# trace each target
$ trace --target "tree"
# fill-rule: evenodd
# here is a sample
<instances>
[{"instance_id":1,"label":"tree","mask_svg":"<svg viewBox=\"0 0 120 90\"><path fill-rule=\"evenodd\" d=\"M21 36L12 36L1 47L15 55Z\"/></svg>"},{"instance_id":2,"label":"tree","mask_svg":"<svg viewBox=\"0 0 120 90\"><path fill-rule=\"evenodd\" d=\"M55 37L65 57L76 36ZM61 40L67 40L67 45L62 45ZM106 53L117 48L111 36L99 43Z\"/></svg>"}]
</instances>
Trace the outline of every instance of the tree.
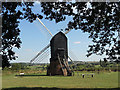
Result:
<instances>
[{"instance_id":1,"label":"tree","mask_svg":"<svg viewBox=\"0 0 120 90\"><path fill-rule=\"evenodd\" d=\"M74 19L72 21L68 21L70 22L66 25L68 26L65 30L73 29L77 30L79 29L85 32L89 33L89 38L91 38L94 43L93 45L89 45L89 48L87 56L94 54L100 55L105 54L111 59L114 60L116 60L116 55L120 53L120 41L118 40L119 36L118 31L119 33L120 25L120 3L118 2L89 2L91 3L83 2L74 2L76 3L68 2L40 2L42 8L41 11L45 15L45 19L51 20L55 20L57 24L58 23L65 20L68 17L66 16L70 16ZM2 27L3 25L2 30L3 30L2 35L2 44L3 50L2 48L3 55L5 58L3 56L3 60L11 60L16 58L15 55L15 54L12 49L14 47L20 48L20 46L21 42L19 37L20 31L18 27L19 20L21 19L21 20L25 19L29 21L29 22L33 22L34 19L35 21L37 16L38 17L42 20L43 16L39 14L34 14L36 13L32 12L32 8L34 5L34 4L29 2L25 3L4 3L6 2L2 3ZM22 11L16 9L17 6L22 7ZM117 57L119 59L120 57ZM76 13L75 11L76 9Z\"/></svg>"},{"instance_id":2,"label":"tree","mask_svg":"<svg viewBox=\"0 0 120 90\"><path fill-rule=\"evenodd\" d=\"M13 63L11 66L11 70L21 70L23 68L22 64L18 63Z\"/></svg>"},{"instance_id":3,"label":"tree","mask_svg":"<svg viewBox=\"0 0 120 90\"><path fill-rule=\"evenodd\" d=\"M100 62L100 66L102 66L102 62L100 58L99 64Z\"/></svg>"},{"instance_id":4,"label":"tree","mask_svg":"<svg viewBox=\"0 0 120 90\"><path fill-rule=\"evenodd\" d=\"M89 33L89 38L91 38L94 43L93 45L89 45L89 48L87 56L94 54L100 55L105 54L109 57L106 59L116 60L120 61L120 55L119 55L117 59L116 55L119 54L120 54L120 42L119 38L120 26L120 2L90 2L89 4L89 8L86 2L64 3L56 2L58 3L49 3L43 2L41 6L43 7L43 8L42 12L46 15L46 19L53 20L53 18L56 22L57 23L65 20L67 15L73 17L73 20L71 21L69 21L68 26L66 29L66 30L71 29L79 29L85 32ZM77 11L78 12L74 12L73 8L75 8Z\"/></svg>"},{"instance_id":5,"label":"tree","mask_svg":"<svg viewBox=\"0 0 120 90\"><path fill-rule=\"evenodd\" d=\"M102 67L106 67L107 65L108 64L104 61L100 61L100 66Z\"/></svg>"},{"instance_id":6,"label":"tree","mask_svg":"<svg viewBox=\"0 0 120 90\"><path fill-rule=\"evenodd\" d=\"M36 19L36 17L39 17L41 20L42 16L41 15L33 13L31 9L34 5L33 2L28 2L24 3L18 2L2 2L2 37L1 35L2 41L2 67L4 68L6 65L7 67L10 66L8 59L9 60L13 60L14 58L14 61L17 57L15 56L15 52L13 51L13 47L15 47L19 49L20 47L21 41L19 37L20 32L20 28L19 30L18 26L20 22L20 20L26 19L27 20L30 22L34 22L32 21ZM20 10L19 8L17 11L17 7L21 7L22 9Z\"/></svg>"}]
</instances>

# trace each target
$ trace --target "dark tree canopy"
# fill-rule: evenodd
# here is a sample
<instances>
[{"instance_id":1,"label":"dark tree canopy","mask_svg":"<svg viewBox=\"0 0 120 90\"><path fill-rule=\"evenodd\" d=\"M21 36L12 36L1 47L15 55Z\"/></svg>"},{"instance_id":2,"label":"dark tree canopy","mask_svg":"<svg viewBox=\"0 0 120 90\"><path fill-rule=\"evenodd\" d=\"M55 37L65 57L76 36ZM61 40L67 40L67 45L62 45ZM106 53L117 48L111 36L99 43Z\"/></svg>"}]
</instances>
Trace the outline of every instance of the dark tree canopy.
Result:
<instances>
[{"instance_id":1,"label":"dark tree canopy","mask_svg":"<svg viewBox=\"0 0 120 90\"><path fill-rule=\"evenodd\" d=\"M23 3L9 2L3 2L2 5L2 53L3 63L9 61L7 60L11 60L16 59L15 52L12 51L13 47L21 48L20 47L21 41L19 37L20 31L18 27L19 21L25 19L32 23L36 18L37 17L41 19L44 17L46 19L51 20L55 20L57 24L58 23L62 21L66 20L67 16L70 16L74 19L71 21L69 21L68 26L65 30L72 29L79 30L79 29L85 32L89 33L89 38L91 38L94 43L93 45L89 45L89 48L87 56L94 54L100 55L105 54L107 55L109 59L118 61L120 59L120 55L119 57L116 57L116 53L118 56L120 52L120 44L119 37L120 21L120 2L90 2L88 8L87 2L74 2L76 3L68 2L44 2L40 3L40 4L42 8L41 12L46 16L43 16L39 13L37 14L33 12L32 13L32 8L34 5L34 3L30 2ZM22 10L17 10L16 8L18 7L22 7ZM76 12L73 10L76 9Z\"/></svg>"},{"instance_id":2,"label":"dark tree canopy","mask_svg":"<svg viewBox=\"0 0 120 90\"><path fill-rule=\"evenodd\" d=\"M120 52L120 41L118 42L119 37L118 35L120 31L120 2L112 3L114 2L92 2L88 8L86 2L68 3L61 3L57 2L59 3L42 3L43 10L41 11L46 15L46 19L53 20L54 18L57 24L59 22L65 20L66 16L72 16L73 18L73 20L71 21L69 21L68 26L66 29L66 30L71 29L79 29L83 31L83 32L87 32L90 34L89 37L90 38L92 38L92 40L94 43L93 45L89 45L89 48L87 56L94 54L100 55L105 54L107 55L109 59L114 60L116 60L117 59L116 54L119 54ZM76 12L74 12L73 7L78 11ZM120 59L120 57L117 58Z\"/></svg>"},{"instance_id":3,"label":"dark tree canopy","mask_svg":"<svg viewBox=\"0 0 120 90\"><path fill-rule=\"evenodd\" d=\"M9 60L13 60L14 58L14 61L17 57L15 56L15 52L13 51L13 47L15 47L19 49L20 47L21 41L19 37L20 32L20 28L19 30L18 26L20 22L20 20L26 19L27 20L30 22L34 22L32 21L36 19L36 17L40 17L38 18L42 19L42 16L38 14L34 14L31 9L34 5L34 3L30 2L29 4L28 2L24 3L18 2L19 3L15 2L2 2L2 63L3 69L5 66L9 66L10 65L8 61ZM22 10L17 10L17 7L22 7Z\"/></svg>"}]
</instances>

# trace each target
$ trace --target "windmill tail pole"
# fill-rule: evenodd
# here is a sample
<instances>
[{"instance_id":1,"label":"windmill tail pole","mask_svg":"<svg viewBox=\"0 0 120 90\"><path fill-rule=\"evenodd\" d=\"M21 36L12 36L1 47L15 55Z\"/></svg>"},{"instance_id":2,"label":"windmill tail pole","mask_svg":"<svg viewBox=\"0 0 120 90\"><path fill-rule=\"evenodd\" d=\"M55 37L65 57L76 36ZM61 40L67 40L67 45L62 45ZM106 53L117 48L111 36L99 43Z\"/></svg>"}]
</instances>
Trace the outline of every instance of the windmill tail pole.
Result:
<instances>
[{"instance_id":1,"label":"windmill tail pole","mask_svg":"<svg viewBox=\"0 0 120 90\"><path fill-rule=\"evenodd\" d=\"M46 49L50 47L50 44L49 44L39 52L30 62L31 64L39 55L40 57L40 53L41 55Z\"/></svg>"},{"instance_id":2,"label":"windmill tail pole","mask_svg":"<svg viewBox=\"0 0 120 90\"><path fill-rule=\"evenodd\" d=\"M52 33L48 30L46 26L42 23L40 19L37 17L38 20L43 26L49 33L52 37L53 37Z\"/></svg>"},{"instance_id":3,"label":"windmill tail pole","mask_svg":"<svg viewBox=\"0 0 120 90\"><path fill-rule=\"evenodd\" d=\"M75 64L71 58L69 55L68 58L69 58L71 62L73 62L74 66Z\"/></svg>"}]
</instances>

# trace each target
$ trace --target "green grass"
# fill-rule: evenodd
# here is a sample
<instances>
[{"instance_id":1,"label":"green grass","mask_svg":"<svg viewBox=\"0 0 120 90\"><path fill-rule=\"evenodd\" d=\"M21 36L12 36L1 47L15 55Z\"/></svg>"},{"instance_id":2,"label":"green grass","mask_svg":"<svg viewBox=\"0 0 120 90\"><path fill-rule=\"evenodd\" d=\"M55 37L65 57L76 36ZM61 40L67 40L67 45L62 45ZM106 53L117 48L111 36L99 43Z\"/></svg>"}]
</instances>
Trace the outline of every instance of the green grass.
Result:
<instances>
[{"instance_id":1,"label":"green grass","mask_svg":"<svg viewBox=\"0 0 120 90\"><path fill-rule=\"evenodd\" d=\"M8 88L25 87L49 87L66 88L117 88L118 86L118 72L110 72L112 73L105 72L95 73L95 75L92 79L92 77L88 77L82 78L81 74L85 73L89 73L87 72L79 72L79 77L76 72L75 75L76 76L65 76L67 77L61 76L25 76L21 77L17 76L18 77L14 76L17 74L4 74L3 72L2 83L2 88Z\"/></svg>"}]
</instances>

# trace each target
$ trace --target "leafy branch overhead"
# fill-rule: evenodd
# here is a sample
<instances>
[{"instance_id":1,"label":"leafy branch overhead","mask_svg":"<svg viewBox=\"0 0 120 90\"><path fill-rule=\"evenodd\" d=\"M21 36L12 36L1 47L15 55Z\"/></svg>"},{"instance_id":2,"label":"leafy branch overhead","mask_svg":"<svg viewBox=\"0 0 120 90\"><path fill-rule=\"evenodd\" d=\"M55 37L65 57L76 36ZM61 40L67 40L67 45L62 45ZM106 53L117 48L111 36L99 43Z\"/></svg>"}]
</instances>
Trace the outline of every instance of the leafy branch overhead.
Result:
<instances>
[{"instance_id":1,"label":"leafy branch overhead","mask_svg":"<svg viewBox=\"0 0 120 90\"><path fill-rule=\"evenodd\" d=\"M41 2L40 4L41 8L42 6L41 13L35 13L32 11L32 7L34 7L34 3L32 2L21 3L15 2L3 2L2 5L2 43L3 61L7 62L9 60L16 59L16 57L14 51L12 50L14 46L15 47L20 48L21 41L19 37L20 31L18 27L20 20L26 19L27 20L32 23L36 18L37 17L41 19L44 18L50 20L55 20L56 24L57 23L64 21L68 16L72 17L72 21L70 21L68 22L66 30L71 29L79 30L77 29L79 29L85 32L89 33L89 38L91 38L94 43L93 45L89 45L89 48L87 56L94 54L100 55L105 54L110 58L116 60L116 54L119 54L120 52L120 45L118 33L120 28L120 2L89 2L91 3L83 2L74 2L76 3L68 2ZM18 7L22 7L20 9L16 8ZM41 15L45 14L44 15L44 16ZM119 60L120 58L120 57L118 58Z\"/></svg>"},{"instance_id":2,"label":"leafy branch overhead","mask_svg":"<svg viewBox=\"0 0 120 90\"><path fill-rule=\"evenodd\" d=\"M19 37L20 33L20 30L18 26L19 26L20 20L26 19L27 20L30 22L34 22L32 21L36 19L36 17L40 17L38 18L42 19L42 16L38 14L36 14L32 12L32 8L34 5L35 4L31 2L27 3L29 2L25 3L11 2L2 2L2 59L3 59L2 63L3 69L5 66L9 66L9 64L8 60L13 60L14 58L14 61L17 57L15 56L15 52L13 51L13 47L15 47L19 49L20 48L20 44L22 43ZM22 9L19 10L17 7L21 7Z\"/></svg>"},{"instance_id":3,"label":"leafy branch overhead","mask_svg":"<svg viewBox=\"0 0 120 90\"><path fill-rule=\"evenodd\" d=\"M46 15L46 19L53 20L53 18L56 22L57 23L65 20L67 16L72 16L73 18L73 20L71 21L69 21L68 26L66 29L66 30L71 29L75 29L75 30L79 29L83 31L84 32L88 32L89 34L89 38L92 38L92 40L94 43L93 45L89 45L89 48L87 56L89 56L93 54L101 55L104 54L108 55L109 59L115 59L116 61L116 54L119 54L120 52L120 42L118 42L119 37L118 34L120 27L120 3L118 2L114 3L110 2L93 2L88 5L87 5L88 3L84 2L70 3L61 3L57 2L59 3L41 3L43 8L42 12ZM74 9L77 11L76 13L74 10ZM120 58L120 57L118 58L119 60Z\"/></svg>"}]
</instances>

